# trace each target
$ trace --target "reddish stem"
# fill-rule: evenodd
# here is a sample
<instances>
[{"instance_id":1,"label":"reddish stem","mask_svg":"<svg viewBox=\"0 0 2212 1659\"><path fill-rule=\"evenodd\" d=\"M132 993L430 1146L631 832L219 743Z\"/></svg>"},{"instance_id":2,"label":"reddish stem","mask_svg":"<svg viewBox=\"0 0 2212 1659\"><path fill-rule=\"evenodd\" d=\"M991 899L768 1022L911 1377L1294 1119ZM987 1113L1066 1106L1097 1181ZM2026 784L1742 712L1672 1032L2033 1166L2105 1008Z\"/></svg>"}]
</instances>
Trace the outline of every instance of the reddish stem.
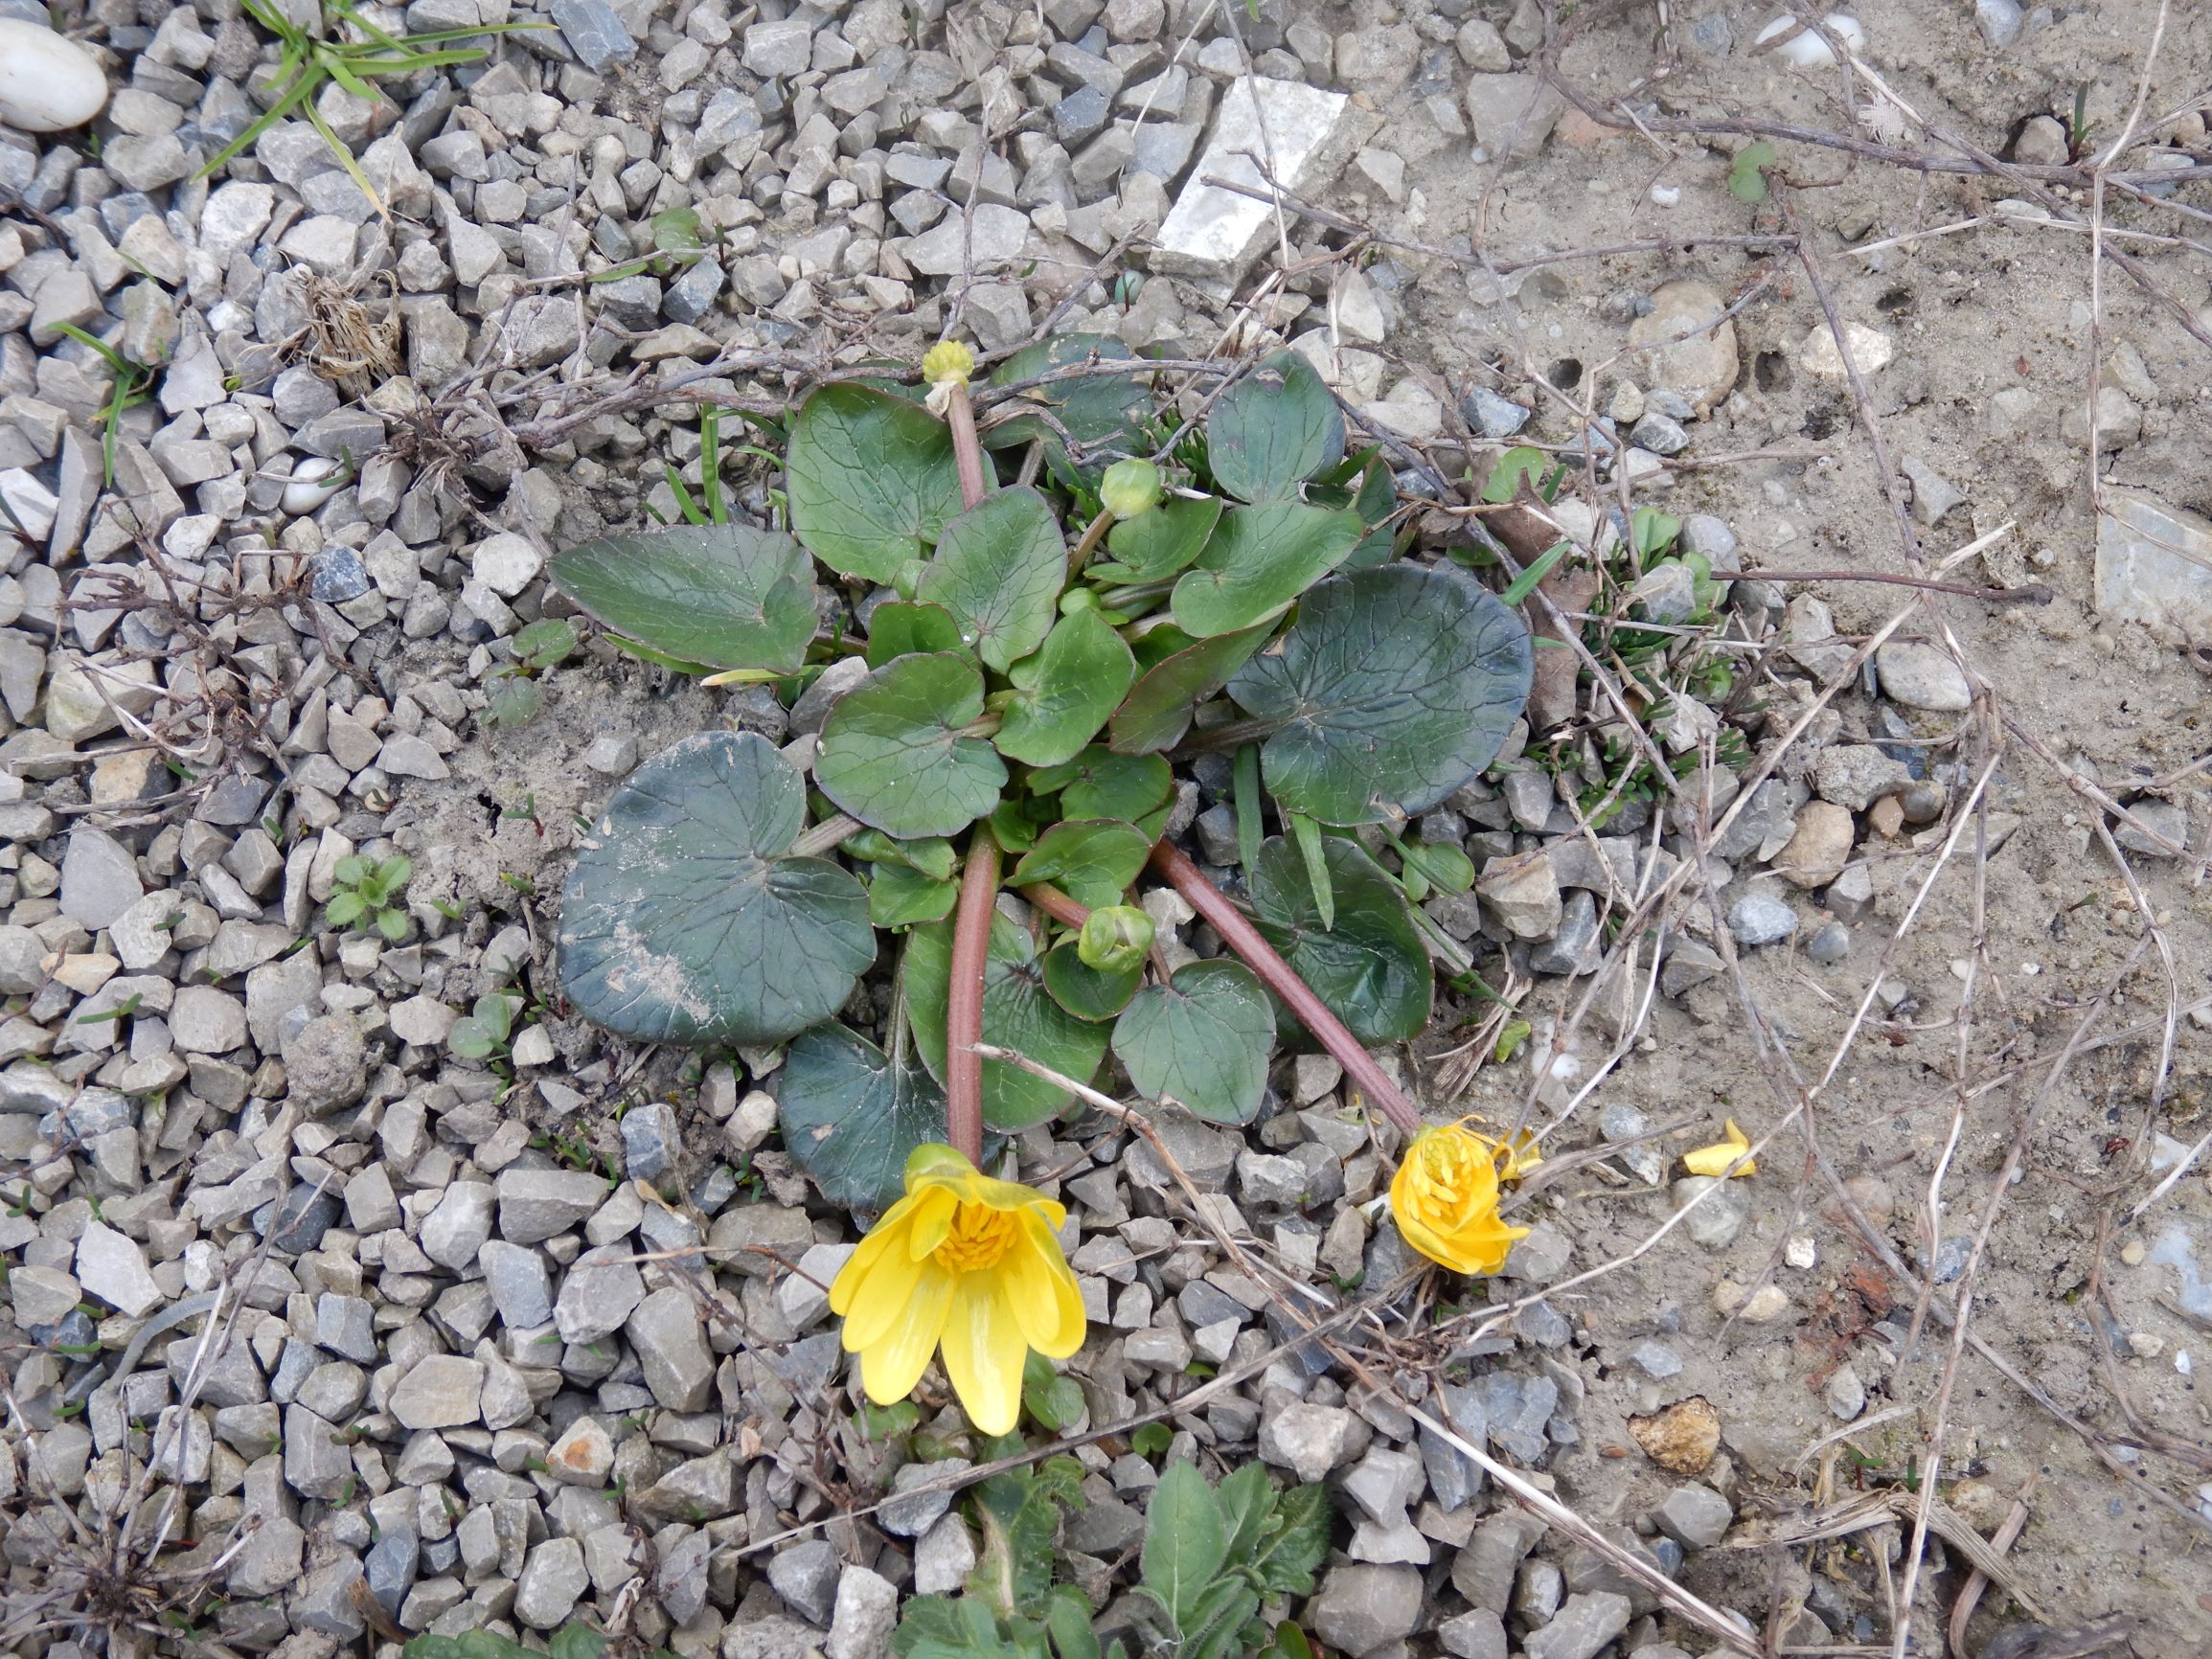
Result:
<instances>
[{"instance_id":1,"label":"reddish stem","mask_svg":"<svg viewBox=\"0 0 2212 1659\"><path fill-rule=\"evenodd\" d=\"M965 507L972 509L983 501L991 487L977 432L968 388L965 382L953 382L946 397L946 418L953 439L956 466Z\"/></svg>"},{"instance_id":2,"label":"reddish stem","mask_svg":"<svg viewBox=\"0 0 2212 1659\"><path fill-rule=\"evenodd\" d=\"M1067 926L1082 928L1090 914L1088 908L1050 883L1037 883L1020 887L1018 893L1038 909Z\"/></svg>"},{"instance_id":3,"label":"reddish stem","mask_svg":"<svg viewBox=\"0 0 2212 1659\"><path fill-rule=\"evenodd\" d=\"M982 1163L981 1056L974 1049L981 1042L985 969L1000 866L999 850L984 827L976 828L965 863L956 913L947 996L946 1072L948 1132L952 1146L975 1165Z\"/></svg>"},{"instance_id":4,"label":"reddish stem","mask_svg":"<svg viewBox=\"0 0 2212 1659\"><path fill-rule=\"evenodd\" d=\"M1153 847L1150 863L1246 964L1340 1065L1351 1081L1407 1135L1418 1133L1423 1126L1419 1112L1352 1034L1241 912L1211 883L1188 857L1163 838Z\"/></svg>"}]
</instances>

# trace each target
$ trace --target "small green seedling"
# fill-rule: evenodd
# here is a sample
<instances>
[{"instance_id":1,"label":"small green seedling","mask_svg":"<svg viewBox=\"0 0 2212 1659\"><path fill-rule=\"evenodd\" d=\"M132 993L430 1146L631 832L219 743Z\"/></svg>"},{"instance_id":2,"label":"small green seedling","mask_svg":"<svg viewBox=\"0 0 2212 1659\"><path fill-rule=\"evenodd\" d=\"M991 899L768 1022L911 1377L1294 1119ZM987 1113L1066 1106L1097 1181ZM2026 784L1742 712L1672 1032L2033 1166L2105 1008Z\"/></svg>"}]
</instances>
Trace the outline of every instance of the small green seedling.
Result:
<instances>
[{"instance_id":1,"label":"small green seedling","mask_svg":"<svg viewBox=\"0 0 2212 1659\"><path fill-rule=\"evenodd\" d=\"M667 209L653 216L648 224L652 252L592 273L589 280L595 284L613 282L648 271L661 278L696 263L705 248L707 239L697 212L687 206Z\"/></svg>"},{"instance_id":2,"label":"small green seedling","mask_svg":"<svg viewBox=\"0 0 2212 1659\"><path fill-rule=\"evenodd\" d=\"M1774 165L1777 154L1771 143L1761 138L1747 145L1737 153L1727 176L1726 187L1732 194L1747 204L1755 205L1765 200L1769 191L1765 170Z\"/></svg>"},{"instance_id":3,"label":"small green seedling","mask_svg":"<svg viewBox=\"0 0 2212 1659\"><path fill-rule=\"evenodd\" d=\"M496 992L478 997L471 1013L457 1020L448 1033L447 1046L455 1056L468 1059L506 1058L509 1055L514 1016L521 1004L520 996Z\"/></svg>"},{"instance_id":4,"label":"small green seedling","mask_svg":"<svg viewBox=\"0 0 2212 1659\"><path fill-rule=\"evenodd\" d=\"M487 716L494 725L513 729L529 723L541 710L541 694L536 681L572 655L580 644L573 625L564 620L549 619L527 625L513 637L513 659L493 669L487 677L490 692Z\"/></svg>"},{"instance_id":5,"label":"small green seedling","mask_svg":"<svg viewBox=\"0 0 2212 1659\"><path fill-rule=\"evenodd\" d=\"M81 329L63 321L56 325L59 331L84 345L105 360L114 373L106 401L101 412L103 488L113 489L115 473L115 449L121 420L126 412L150 400L154 384L162 373L162 366L137 363Z\"/></svg>"},{"instance_id":6,"label":"small green seedling","mask_svg":"<svg viewBox=\"0 0 2212 1659\"><path fill-rule=\"evenodd\" d=\"M401 853L376 861L357 853L341 858L332 871L336 890L326 907L326 923L336 928L372 927L387 941L396 944L405 937L409 926L406 914L396 901L412 875L412 861Z\"/></svg>"}]
</instances>

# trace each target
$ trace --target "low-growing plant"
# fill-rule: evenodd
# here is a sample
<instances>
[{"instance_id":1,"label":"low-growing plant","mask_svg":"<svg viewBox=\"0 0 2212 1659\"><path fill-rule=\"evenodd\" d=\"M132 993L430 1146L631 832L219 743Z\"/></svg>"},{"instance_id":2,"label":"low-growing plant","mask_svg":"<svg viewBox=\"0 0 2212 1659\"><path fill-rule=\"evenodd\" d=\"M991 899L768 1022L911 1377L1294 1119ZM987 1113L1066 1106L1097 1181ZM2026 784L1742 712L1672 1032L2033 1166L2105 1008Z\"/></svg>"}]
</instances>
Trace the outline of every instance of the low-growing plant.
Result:
<instances>
[{"instance_id":1,"label":"low-growing plant","mask_svg":"<svg viewBox=\"0 0 2212 1659\"><path fill-rule=\"evenodd\" d=\"M477 998L469 1014L457 1018L447 1034L447 1047L458 1058L506 1060L511 1054L514 1016L522 1005L522 997L511 992L490 992Z\"/></svg>"},{"instance_id":2,"label":"low-growing plant","mask_svg":"<svg viewBox=\"0 0 2212 1659\"><path fill-rule=\"evenodd\" d=\"M401 1649L404 1659L604 1659L608 1644L605 1635L582 1624L571 1622L550 1635L542 1654L513 1639L483 1628L452 1636L426 1634L412 1637Z\"/></svg>"},{"instance_id":3,"label":"low-growing plant","mask_svg":"<svg viewBox=\"0 0 2212 1659\"><path fill-rule=\"evenodd\" d=\"M487 677L490 694L486 716L496 725L511 728L526 725L540 712L542 694L536 682L568 658L580 645L574 626L565 620L546 619L525 625L513 636L513 658L492 670Z\"/></svg>"},{"instance_id":4,"label":"low-growing plant","mask_svg":"<svg viewBox=\"0 0 2212 1659\"><path fill-rule=\"evenodd\" d=\"M1261 1612L1269 1597L1310 1595L1328 1546L1330 1509L1325 1489L1313 1484L1278 1491L1262 1465L1247 1464L1213 1487L1192 1463L1170 1464L1149 1501L1135 1597L1148 1634L1184 1659L1223 1659L1269 1652L1289 1659L1310 1659L1307 1644L1294 1625L1267 1625ZM892 1643L901 1659L1129 1659L1129 1640L1115 1633L1103 1646L1087 1600L1072 1585L1054 1582L1052 1542L1061 1509L1079 1507L1082 1467L1071 1458L1059 1458L993 1477L978 1486L970 1505L984 1542L962 1596L918 1596L907 1601Z\"/></svg>"},{"instance_id":5,"label":"low-growing plant","mask_svg":"<svg viewBox=\"0 0 2212 1659\"><path fill-rule=\"evenodd\" d=\"M1112 1053L1141 1094L1231 1125L1256 1116L1278 1040L1327 1045L1369 1102L1411 1127L1418 1114L1362 1047L1412 1038L1431 1013L1433 972L1409 891L1456 890L1471 871L1403 837L1409 824L1495 760L1528 693L1533 651L1522 622L1471 575L1406 557L1395 478L1377 450L1349 452L1338 406L1303 357L1283 352L1242 375L1189 427L1154 407L1146 367L1115 340L1072 335L1027 348L998 365L996 416L979 433L960 348L932 351L927 399L886 376L823 385L790 418L784 467L790 533L728 520L713 444L702 443L701 501L672 480L687 524L608 536L556 555L554 583L639 656L707 676L769 684L787 700L827 670L856 677L828 711L808 774L760 736L714 731L681 740L642 765L601 811L566 882L559 930L559 980L578 1012L634 1040L787 1047L778 1097L786 1147L832 1201L874 1212L895 1198L909 1151L945 1139L976 1160L984 1128L1012 1133L1053 1118L1071 1099L1064 1085L976 1051L997 1046L1085 1084ZM1192 762L1210 753L1231 761L1244 914L1162 833ZM1235 953L1168 969L1131 890L1148 869L1195 906ZM836 1022L879 951L878 929L903 938L881 1044ZM1002 884L1028 900L1025 922L993 906ZM1394 874L1360 836L1402 848ZM1031 449L1036 486L1012 474Z\"/></svg>"},{"instance_id":6,"label":"low-growing plant","mask_svg":"<svg viewBox=\"0 0 2212 1659\"><path fill-rule=\"evenodd\" d=\"M413 874L412 860L400 853L378 860L356 853L340 858L332 869L334 891L326 907L326 921L331 927L373 929L395 944L405 938L409 924L406 913L397 899Z\"/></svg>"},{"instance_id":7,"label":"low-growing plant","mask_svg":"<svg viewBox=\"0 0 2212 1659\"><path fill-rule=\"evenodd\" d=\"M93 351L107 363L113 376L99 417L102 432L103 488L113 489L115 475L115 450L123 416L130 410L150 401L164 365L139 363L76 326L62 321L55 326L63 333Z\"/></svg>"}]
</instances>

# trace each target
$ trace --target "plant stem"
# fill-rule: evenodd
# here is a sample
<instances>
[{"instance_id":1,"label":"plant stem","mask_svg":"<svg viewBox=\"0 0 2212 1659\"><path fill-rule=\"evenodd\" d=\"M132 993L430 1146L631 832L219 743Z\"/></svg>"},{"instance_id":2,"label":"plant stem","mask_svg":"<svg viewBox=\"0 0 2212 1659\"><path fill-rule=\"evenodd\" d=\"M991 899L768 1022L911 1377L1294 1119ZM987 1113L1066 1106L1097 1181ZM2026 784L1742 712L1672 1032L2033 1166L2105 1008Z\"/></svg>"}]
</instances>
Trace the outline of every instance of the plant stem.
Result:
<instances>
[{"instance_id":1,"label":"plant stem","mask_svg":"<svg viewBox=\"0 0 2212 1659\"><path fill-rule=\"evenodd\" d=\"M1419 1111L1334 1014L1228 898L1216 888L1188 857L1163 838L1152 849L1150 864L1206 920L1341 1066L1352 1082L1408 1136L1422 1128Z\"/></svg>"},{"instance_id":2,"label":"plant stem","mask_svg":"<svg viewBox=\"0 0 2212 1659\"><path fill-rule=\"evenodd\" d=\"M1016 891L1038 910L1066 925L1080 928L1087 920L1090 913L1086 907L1049 882L1021 886Z\"/></svg>"},{"instance_id":3,"label":"plant stem","mask_svg":"<svg viewBox=\"0 0 2212 1659\"><path fill-rule=\"evenodd\" d=\"M981 1040L985 969L1000 868L999 850L986 828L979 826L972 835L963 873L955 918L947 999L946 1079L949 1134L952 1146L976 1166L982 1163L981 1056L974 1049Z\"/></svg>"},{"instance_id":4,"label":"plant stem","mask_svg":"<svg viewBox=\"0 0 2212 1659\"><path fill-rule=\"evenodd\" d=\"M990 487L968 388L964 381L951 383L946 398L946 418L953 439L956 465L965 508L972 509L984 500Z\"/></svg>"},{"instance_id":5,"label":"plant stem","mask_svg":"<svg viewBox=\"0 0 2212 1659\"><path fill-rule=\"evenodd\" d=\"M1070 557L1068 566L1069 579L1073 580L1081 572L1115 521L1111 511L1103 508L1086 528Z\"/></svg>"},{"instance_id":6,"label":"plant stem","mask_svg":"<svg viewBox=\"0 0 2212 1659\"><path fill-rule=\"evenodd\" d=\"M793 843L788 855L795 857L817 857L829 852L863 827L857 820L841 813L827 819L802 833Z\"/></svg>"}]
</instances>

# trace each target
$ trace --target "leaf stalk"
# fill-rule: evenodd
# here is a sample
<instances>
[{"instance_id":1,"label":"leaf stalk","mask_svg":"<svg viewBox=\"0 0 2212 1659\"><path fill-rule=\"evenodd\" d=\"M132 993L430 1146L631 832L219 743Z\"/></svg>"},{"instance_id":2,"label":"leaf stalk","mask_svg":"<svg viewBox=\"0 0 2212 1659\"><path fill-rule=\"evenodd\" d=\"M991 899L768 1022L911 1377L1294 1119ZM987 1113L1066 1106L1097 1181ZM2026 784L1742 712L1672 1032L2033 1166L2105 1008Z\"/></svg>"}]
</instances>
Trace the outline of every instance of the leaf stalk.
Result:
<instances>
[{"instance_id":1,"label":"leaf stalk","mask_svg":"<svg viewBox=\"0 0 2212 1659\"><path fill-rule=\"evenodd\" d=\"M985 828L979 826L972 837L963 872L956 910L947 992L946 1085L948 1131L952 1146L976 1166L982 1163L981 1056L974 1051L982 1038L984 977L1000 870L1000 851Z\"/></svg>"}]
</instances>

